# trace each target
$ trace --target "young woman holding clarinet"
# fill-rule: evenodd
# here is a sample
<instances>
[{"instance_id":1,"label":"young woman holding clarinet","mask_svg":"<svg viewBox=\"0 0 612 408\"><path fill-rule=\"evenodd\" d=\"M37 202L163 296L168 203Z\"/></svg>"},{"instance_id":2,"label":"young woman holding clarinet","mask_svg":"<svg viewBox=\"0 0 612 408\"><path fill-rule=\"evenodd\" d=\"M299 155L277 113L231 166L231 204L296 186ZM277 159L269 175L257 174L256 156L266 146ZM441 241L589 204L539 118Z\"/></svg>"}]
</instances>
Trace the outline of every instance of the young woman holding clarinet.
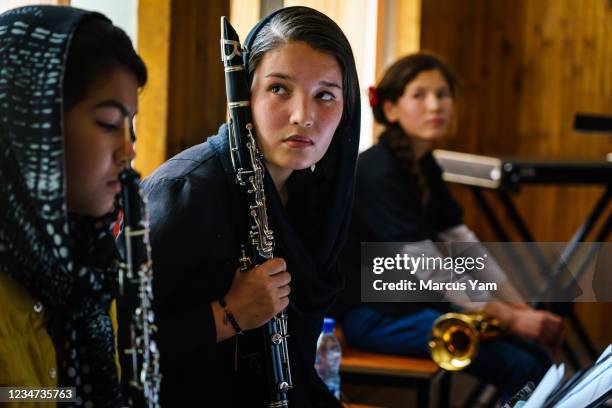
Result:
<instances>
[{"instance_id":1,"label":"young woman holding clarinet","mask_svg":"<svg viewBox=\"0 0 612 408\"><path fill-rule=\"evenodd\" d=\"M262 157L248 158L247 128L238 126L242 136L228 133L228 125L222 125L217 135L169 160L144 181L150 208L153 258L156 268L155 293L164 379L161 398L174 406L193 399L196 392L205 404L232 406L278 406L307 407L340 406L318 377L314 368L316 341L321 330L323 317L344 283L335 266L347 230L359 136L359 89L351 46L338 26L324 14L305 7L290 7L275 12L254 26L241 49L237 43L224 42L224 58L242 57L244 66L246 98L229 102L230 114L235 107L250 107L253 140ZM292 387L277 388L267 355L273 352L262 327L286 308L288 338L276 336L274 340L287 343ZM258 200L237 182L237 171L243 163L262 164L261 180L256 183ZM256 237L274 245L258 252L249 232L254 226L261 233ZM232 154L230 143L243 141L240 152ZM256 173L242 174L247 185ZM237 66L229 69L239 73L243 68ZM268 224L253 225L255 219Z\"/></svg>"}]
</instances>

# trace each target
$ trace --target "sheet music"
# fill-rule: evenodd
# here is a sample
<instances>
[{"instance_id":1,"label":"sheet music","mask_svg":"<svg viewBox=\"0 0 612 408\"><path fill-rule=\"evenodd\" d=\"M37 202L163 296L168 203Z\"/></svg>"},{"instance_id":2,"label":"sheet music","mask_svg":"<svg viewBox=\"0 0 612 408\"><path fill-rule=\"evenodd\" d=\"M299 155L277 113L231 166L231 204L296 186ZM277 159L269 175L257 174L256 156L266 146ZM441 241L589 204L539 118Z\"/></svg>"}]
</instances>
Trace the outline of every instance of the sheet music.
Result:
<instances>
[{"instance_id":1,"label":"sheet music","mask_svg":"<svg viewBox=\"0 0 612 408\"><path fill-rule=\"evenodd\" d=\"M555 408L562 408L585 407L602 396L612 388L612 345L610 345L599 358L588 375L569 391L565 397L555 405Z\"/></svg>"},{"instance_id":2,"label":"sheet music","mask_svg":"<svg viewBox=\"0 0 612 408\"><path fill-rule=\"evenodd\" d=\"M539 408L543 406L545 401L553 390L554 390L562 379L565 371L564 363L559 366L552 365L541 381L537 388L534 391L531 396L523 406L523 408Z\"/></svg>"}]
</instances>

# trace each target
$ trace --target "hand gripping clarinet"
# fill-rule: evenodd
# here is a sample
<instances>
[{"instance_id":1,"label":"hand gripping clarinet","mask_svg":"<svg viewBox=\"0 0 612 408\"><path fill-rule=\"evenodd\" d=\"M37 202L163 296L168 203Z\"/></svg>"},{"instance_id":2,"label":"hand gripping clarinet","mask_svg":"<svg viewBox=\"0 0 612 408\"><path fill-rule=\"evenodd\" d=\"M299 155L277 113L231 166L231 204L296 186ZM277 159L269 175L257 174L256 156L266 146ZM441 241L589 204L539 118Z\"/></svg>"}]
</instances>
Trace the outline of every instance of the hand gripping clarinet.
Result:
<instances>
[{"instance_id":1,"label":"hand gripping clarinet","mask_svg":"<svg viewBox=\"0 0 612 408\"><path fill-rule=\"evenodd\" d=\"M254 138L250 104L250 96L245 68L242 58L242 50L238 36L227 19L221 17L221 55L224 64L229 115L228 129L231 158L238 184L243 187L248 199L249 206L248 210L250 222L249 243L242 246L241 270L245 272L253 266L273 257L274 241L273 232L269 229L263 178L265 169L262 163L262 158ZM267 407L288 407L287 392L293 387L291 377L289 356L287 344L287 315L285 309L269 321L264 328L266 359L266 370L270 401Z\"/></svg>"},{"instance_id":2,"label":"hand gripping clarinet","mask_svg":"<svg viewBox=\"0 0 612 408\"><path fill-rule=\"evenodd\" d=\"M123 215L125 254L125 262L121 266L119 274L119 287L120 295L117 302L119 326L118 337L118 346L122 372L121 377L122 388L127 406L134 407L158 408L161 377L159 369L159 352L152 336L156 330L152 305L153 294L152 283L153 276L149 240L146 202L140 191L140 174L130 167L129 161L119 176L121 184L121 197L123 205ZM130 127L126 118L126 144L131 143L129 131Z\"/></svg>"}]
</instances>

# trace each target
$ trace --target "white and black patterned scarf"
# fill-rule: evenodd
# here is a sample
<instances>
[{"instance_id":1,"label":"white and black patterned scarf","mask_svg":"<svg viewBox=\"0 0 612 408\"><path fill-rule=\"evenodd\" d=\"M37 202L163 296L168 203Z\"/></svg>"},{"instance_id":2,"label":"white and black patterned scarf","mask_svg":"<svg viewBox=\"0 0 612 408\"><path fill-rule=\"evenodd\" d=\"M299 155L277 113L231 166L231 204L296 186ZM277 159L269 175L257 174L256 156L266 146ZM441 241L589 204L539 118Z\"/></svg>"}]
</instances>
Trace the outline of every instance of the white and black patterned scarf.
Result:
<instances>
[{"instance_id":1,"label":"white and black patterned scarf","mask_svg":"<svg viewBox=\"0 0 612 408\"><path fill-rule=\"evenodd\" d=\"M0 15L0 273L6 273L24 286L48 308L51 321L48 325L55 343L60 367L60 386L76 386L77 406L119 407L122 399L115 362L114 336L109 313L110 304L116 293L116 250L108 226L112 215L99 219L73 216L67 213L65 197L64 141L62 121L62 84L70 41L75 30L85 18L105 18L99 14L67 7L35 6L16 9Z\"/></svg>"}]
</instances>

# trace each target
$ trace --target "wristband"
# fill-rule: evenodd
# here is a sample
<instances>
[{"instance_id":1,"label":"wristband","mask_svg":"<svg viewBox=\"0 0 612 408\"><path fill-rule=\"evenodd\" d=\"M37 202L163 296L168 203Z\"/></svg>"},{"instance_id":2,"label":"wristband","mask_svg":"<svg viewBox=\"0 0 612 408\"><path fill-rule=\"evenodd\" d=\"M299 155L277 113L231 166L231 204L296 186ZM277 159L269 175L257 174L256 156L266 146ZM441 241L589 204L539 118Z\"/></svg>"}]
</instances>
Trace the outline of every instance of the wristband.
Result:
<instances>
[{"instance_id":1,"label":"wristband","mask_svg":"<svg viewBox=\"0 0 612 408\"><path fill-rule=\"evenodd\" d=\"M224 319L224 323L226 326L228 322L230 323L232 327L236 334L237 335L243 335L244 333L235 318L231 311L228 308L226 303L224 299L224 297L220 297L218 300L225 313Z\"/></svg>"}]
</instances>

